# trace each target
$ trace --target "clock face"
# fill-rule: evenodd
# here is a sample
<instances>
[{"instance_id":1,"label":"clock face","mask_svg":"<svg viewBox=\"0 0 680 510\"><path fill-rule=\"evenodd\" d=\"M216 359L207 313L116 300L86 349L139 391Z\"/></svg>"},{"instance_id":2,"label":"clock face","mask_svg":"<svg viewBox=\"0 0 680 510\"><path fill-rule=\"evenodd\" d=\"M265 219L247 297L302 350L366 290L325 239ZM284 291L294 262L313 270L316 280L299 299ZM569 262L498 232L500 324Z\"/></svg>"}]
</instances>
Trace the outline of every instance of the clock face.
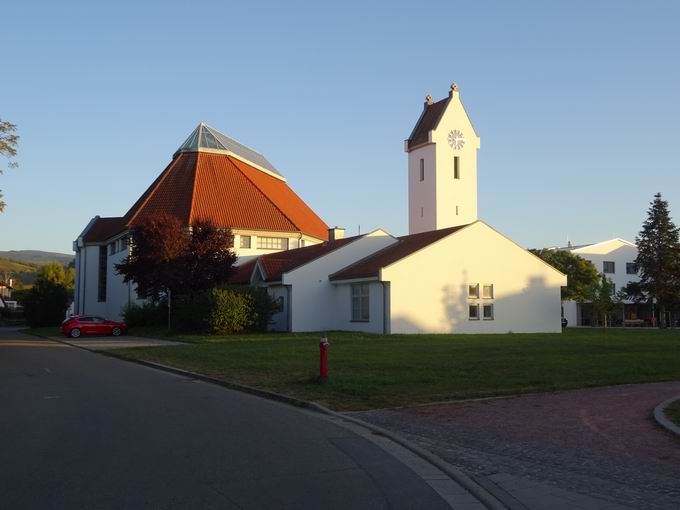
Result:
<instances>
[{"instance_id":1,"label":"clock face","mask_svg":"<svg viewBox=\"0 0 680 510\"><path fill-rule=\"evenodd\" d=\"M465 140L462 132L458 130L452 130L448 135L448 143L453 150L458 150L462 149L465 144Z\"/></svg>"}]
</instances>

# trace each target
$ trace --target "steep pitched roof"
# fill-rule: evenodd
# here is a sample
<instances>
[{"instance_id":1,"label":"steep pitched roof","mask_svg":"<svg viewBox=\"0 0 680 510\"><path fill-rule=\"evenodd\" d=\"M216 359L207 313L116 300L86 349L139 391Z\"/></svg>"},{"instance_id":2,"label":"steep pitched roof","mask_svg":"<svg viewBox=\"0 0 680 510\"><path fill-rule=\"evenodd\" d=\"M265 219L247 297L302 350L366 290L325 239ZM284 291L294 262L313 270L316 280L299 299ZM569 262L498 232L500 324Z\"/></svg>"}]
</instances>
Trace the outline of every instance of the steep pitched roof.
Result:
<instances>
[{"instance_id":1,"label":"steep pitched roof","mask_svg":"<svg viewBox=\"0 0 680 510\"><path fill-rule=\"evenodd\" d=\"M409 150L421 144L428 142L428 132L436 128L443 115L452 96L446 98L431 104L425 103L424 110L420 117L407 141L407 145Z\"/></svg>"},{"instance_id":2,"label":"steep pitched roof","mask_svg":"<svg viewBox=\"0 0 680 510\"><path fill-rule=\"evenodd\" d=\"M97 242L103 242L120 233L126 229L124 218L120 217L96 217L84 234L83 237L83 241L92 243Z\"/></svg>"},{"instance_id":3,"label":"steep pitched roof","mask_svg":"<svg viewBox=\"0 0 680 510\"><path fill-rule=\"evenodd\" d=\"M333 281L340 280L375 277L379 276L380 269L386 267L467 226L468 225L463 225L437 230L430 231L399 237L397 242L331 275L329 279Z\"/></svg>"},{"instance_id":4,"label":"steep pitched roof","mask_svg":"<svg viewBox=\"0 0 680 510\"><path fill-rule=\"evenodd\" d=\"M257 260L264 273L263 277L265 282L276 282L281 281L283 274L291 271L301 266L348 244L363 236L354 236L333 241L328 241L310 246L306 247L269 254L260 256Z\"/></svg>"},{"instance_id":5,"label":"steep pitched roof","mask_svg":"<svg viewBox=\"0 0 680 510\"><path fill-rule=\"evenodd\" d=\"M246 146L203 123L201 123L189 136L185 142L176 151L175 156L182 152L198 152L202 150L229 153L267 171L284 180L286 180L280 173L263 155L251 148Z\"/></svg>"},{"instance_id":6,"label":"steep pitched roof","mask_svg":"<svg viewBox=\"0 0 680 510\"><path fill-rule=\"evenodd\" d=\"M301 232L320 239L326 239L328 227L301 198L290 189L284 180L262 171L231 155L206 152L180 152L162 173L124 216L128 228L143 220L163 212L179 218L184 224L190 224L198 219L209 219L221 227L289 232Z\"/></svg>"}]
</instances>

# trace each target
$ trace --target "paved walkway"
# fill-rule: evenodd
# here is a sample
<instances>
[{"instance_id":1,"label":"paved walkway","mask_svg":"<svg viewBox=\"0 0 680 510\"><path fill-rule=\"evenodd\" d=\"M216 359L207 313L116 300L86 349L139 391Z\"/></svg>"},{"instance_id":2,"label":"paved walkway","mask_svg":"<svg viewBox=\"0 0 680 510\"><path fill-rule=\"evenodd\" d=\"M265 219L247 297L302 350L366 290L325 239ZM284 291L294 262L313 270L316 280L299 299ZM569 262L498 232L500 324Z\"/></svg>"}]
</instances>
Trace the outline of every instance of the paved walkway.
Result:
<instances>
[{"instance_id":1,"label":"paved walkway","mask_svg":"<svg viewBox=\"0 0 680 510\"><path fill-rule=\"evenodd\" d=\"M484 510L482 505L458 484L408 451L362 428L346 427L338 420L192 379L103 356L64 344L23 335L0 327L0 507L4 510L45 508L96 509L363 509Z\"/></svg>"},{"instance_id":2,"label":"paved walkway","mask_svg":"<svg viewBox=\"0 0 680 510\"><path fill-rule=\"evenodd\" d=\"M504 499L508 507L526 510L559 509L611 509L624 507L655 510L680 509L680 441L657 426L652 417L652 410L660 402L680 393L680 382L617 386L520 397L356 413L357 417L398 432L450 462L476 475L479 482Z\"/></svg>"},{"instance_id":3,"label":"paved walkway","mask_svg":"<svg viewBox=\"0 0 680 510\"><path fill-rule=\"evenodd\" d=\"M62 336L58 337L50 337L50 340L54 340L60 342L64 342L77 347L81 347L95 351L103 351L123 348L142 347L165 346L182 344L181 342L167 341L142 337L128 336L114 337L108 336L102 337L90 336L82 337L75 339Z\"/></svg>"}]
</instances>

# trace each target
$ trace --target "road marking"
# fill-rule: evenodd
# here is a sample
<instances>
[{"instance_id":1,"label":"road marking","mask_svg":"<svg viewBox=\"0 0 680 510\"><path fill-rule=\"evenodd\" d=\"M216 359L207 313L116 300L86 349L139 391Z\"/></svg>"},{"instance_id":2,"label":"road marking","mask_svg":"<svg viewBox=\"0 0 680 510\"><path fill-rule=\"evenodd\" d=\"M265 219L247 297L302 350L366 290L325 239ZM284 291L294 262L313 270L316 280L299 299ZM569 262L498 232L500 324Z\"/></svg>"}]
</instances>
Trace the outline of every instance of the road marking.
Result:
<instances>
[{"instance_id":1,"label":"road marking","mask_svg":"<svg viewBox=\"0 0 680 510\"><path fill-rule=\"evenodd\" d=\"M32 341L10 340L0 340L0 347L39 347L58 348L71 347L66 345L55 342L47 341Z\"/></svg>"}]
</instances>

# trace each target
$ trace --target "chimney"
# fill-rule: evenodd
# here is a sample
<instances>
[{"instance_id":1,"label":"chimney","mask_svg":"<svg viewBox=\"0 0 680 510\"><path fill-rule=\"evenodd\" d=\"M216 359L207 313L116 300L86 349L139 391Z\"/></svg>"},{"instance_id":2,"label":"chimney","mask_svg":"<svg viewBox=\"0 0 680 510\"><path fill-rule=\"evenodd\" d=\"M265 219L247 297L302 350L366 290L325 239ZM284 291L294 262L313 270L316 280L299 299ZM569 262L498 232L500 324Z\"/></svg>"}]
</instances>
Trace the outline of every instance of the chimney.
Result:
<instances>
[{"instance_id":1,"label":"chimney","mask_svg":"<svg viewBox=\"0 0 680 510\"><path fill-rule=\"evenodd\" d=\"M334 241L345 238L345 230L346 229L335 226L337 227L329 228L328 231L328 240L330 241Z\"/></svg>"}]
</instances>

